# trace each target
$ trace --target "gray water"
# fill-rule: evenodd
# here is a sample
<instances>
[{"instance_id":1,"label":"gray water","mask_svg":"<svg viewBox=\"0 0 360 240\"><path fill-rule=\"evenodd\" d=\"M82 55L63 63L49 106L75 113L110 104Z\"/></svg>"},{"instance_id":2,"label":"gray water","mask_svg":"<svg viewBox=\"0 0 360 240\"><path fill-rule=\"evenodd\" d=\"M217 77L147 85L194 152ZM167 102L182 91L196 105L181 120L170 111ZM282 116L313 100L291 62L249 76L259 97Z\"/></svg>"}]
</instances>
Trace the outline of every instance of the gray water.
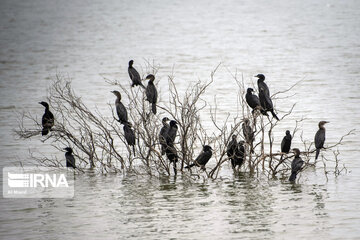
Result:
<instances>
[{"instance_id":1,"label":"gray water","mask_svg":"<svg viewBox=\"0 0 360 240\"><path fill-rule=\"evenodd\" d=\"M114 89L105 82L102 76L129 84L127 66L129 59L134 59L136 68L145 75L145 60L154 61L161 65L157 77L162 92L166 93L167 76L174 68L176 85L182 90L198 79L207 81L214 67L222 63L206 96L209 101L216 97L220 109L218 121L223 121L227 113L236 114L236 85L229 72L242 74L248 86L256 73L265 73L271 92L283 90L302 79L304 80L292 91L297 94L290 99L275 101L280 115L288 110L291 103L298 102L293 114L279 124L274 136L280 142L285 130L294 128L296 119L307 117L302 127L305 139L312 141L319 120L327 120L331 122L327 127L327 144L333 144L343 135L360 124L359 94L360 52L360 3L356 1L249 1L76 1L28 1L0 0L0 140L1 166L10 166L19 161L29 161L28 148L50 156L64 157L47 144L41 143L39 137L25 141L16 139L12 131L17 127L17 111L30 111L40 117L44 109L36 103L48 96L46 90L57 72L72 78L75 90L89 106L110 115L106 103L113 103L114 98L110 91ZM280 180L267 180L260 176L253 178L244 173L235 177L227 164L221 171L222 178L214 181L191 183L181 178L151 178L89 173L76 176L74 199L0 199L0 239L157 239L161 238L188 239L289 239L360 239L360 198L359 194L360 168L357 148L360 144L356 134L347 138L339 148L341 161L346 164L348 172L336 178L331 174L327 182L322 169L304 171L298 185L292 185ZM293 145L301 148L299 136L293 139ZM208 114L201 116L204 123L209 123ZM332 157L330 151L325 156Z\"/></svg>"}]
</instances>

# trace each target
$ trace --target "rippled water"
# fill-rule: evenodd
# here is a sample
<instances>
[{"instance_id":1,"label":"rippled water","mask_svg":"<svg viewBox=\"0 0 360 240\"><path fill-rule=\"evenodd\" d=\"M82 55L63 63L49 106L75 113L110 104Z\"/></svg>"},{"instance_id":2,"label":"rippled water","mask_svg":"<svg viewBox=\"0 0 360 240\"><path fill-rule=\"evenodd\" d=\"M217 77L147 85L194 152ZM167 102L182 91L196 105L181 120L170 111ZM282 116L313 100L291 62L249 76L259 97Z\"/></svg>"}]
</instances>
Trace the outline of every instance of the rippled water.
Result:
<instances>
[{"instance_id":1,"label":"rippled water","mask_svg":"<svg viewBox=\"0 0 360 240\"><path fill-rule=\"evenodd\" d=\"M302 83L294 89L295 97L275 103L281 116L293 102L298 102L294 114L280 124L274 136L280 141L284 131L295 126L295 120L304 117L309 118L303 125L305 139L312 140L319 120L328 120L327 143L331 144L352 128L358 128L360 123L359 94L360 56L359 1L354 1L212 1L43 1L0 1L0 120L1 166L11 166L15 161L27 161L29 147L49 155L64 156L38 140L20 141L14 138L12 131L17 125L16 111L29 110L40 117L44 110L36 103L46 97L46 90L56 72L60 72L72 78L76 92L90 105L109 114L106 103L113 102L112 88L103 80L102 75L128 83L127 62L133 58L138 70L145 75L145 59L159 63L161 67L157 75L162 93L166 91L167 76L174 66L176 84L183 90L196 79L209 80L210 73L218 63L222 64L206 97L211 101L215 96L221 109L218 121L222 121L226 113L236 114L236 86L229 72L242 74L249 85L253 75L261 72L267 76L267 82L272 92L282 90L302 79ZM349 137L340 148L342 160L348 168L348 174L326 180L321 170L306 170L297 186L280 180L268 180L261 177L252 178L244 174L234 177L228 165L222 169L222 179L200 183L191 183L181 178L153 179L114 175L103 176L92 173L76 176L75 199L0 199L0 238L5 239L100 239L128 238L141 239L177 238L188 239L272 239L276 238L357 239L360 234L360 200L358 148L360 144L357 135ZM298 136L293 142L293 146L301 146ZM202 119L206 124L208 115L204 114Z\"/></svg>"}]
</instances>

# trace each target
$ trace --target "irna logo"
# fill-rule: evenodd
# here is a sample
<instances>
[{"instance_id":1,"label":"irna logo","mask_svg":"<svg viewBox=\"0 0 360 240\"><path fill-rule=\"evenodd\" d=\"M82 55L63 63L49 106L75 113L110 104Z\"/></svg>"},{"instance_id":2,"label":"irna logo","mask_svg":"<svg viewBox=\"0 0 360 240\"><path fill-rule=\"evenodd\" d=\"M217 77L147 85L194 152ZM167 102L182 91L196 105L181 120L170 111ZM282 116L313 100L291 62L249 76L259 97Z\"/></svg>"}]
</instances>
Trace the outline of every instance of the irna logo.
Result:
<instances>
[{"instance_id":1,"label":"irna logo","mask_svg":"<svg viewBox=\"0 0 360 240\"><path fill-rule=\"evenodd\" d=\"M8 176L8 186L14 188L23 188L28 187L32 188L41 187L69 187L65 174L53 174L43 173L45 174L38 173L22 174L10 173L9 171Z\"/></svg>"},{"instance_id":2,"label":"irna logo","mask_svg":"<svg viewBox=\"0 0 360 240\"><path fill-rule=\"evenodd\" d=\"M66 168L36 167L5 167L3 170L3 197L8 198L70 198L74 197L74 172Z\"/></svg>"}]
</instances>

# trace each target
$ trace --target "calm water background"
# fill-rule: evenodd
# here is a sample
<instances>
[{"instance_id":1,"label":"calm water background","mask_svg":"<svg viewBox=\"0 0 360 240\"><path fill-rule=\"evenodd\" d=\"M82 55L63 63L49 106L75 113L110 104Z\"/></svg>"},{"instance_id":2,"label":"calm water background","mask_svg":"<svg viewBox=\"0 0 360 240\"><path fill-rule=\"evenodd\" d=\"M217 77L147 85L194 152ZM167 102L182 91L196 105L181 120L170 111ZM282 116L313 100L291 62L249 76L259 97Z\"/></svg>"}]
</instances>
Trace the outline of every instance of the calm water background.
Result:
<instances>
[{"instance_id":1,"label":"calm water background","mask_svg":"<svg viewBox=\"0 0 360 240\"><path fill-rule=\"evenodd\" d=\"M291 100L275 101L280 116L294 102L298 102L294 114L279 125L274 136L280 142L285 130L295 127L295 120L305 116L308 120L303 124L304 138L312 140L319 120L331 121L327 128L327 144L333 143L349 130L360 125L359 93L360 87L360 1L249 1L46 1L28 1L0 0L0 142L1 166L11 166L14 162L28 160L28 148L35 149L49 156L64 156L45 144L41 144L38 137L28 141L17 140L11 131L18 125L16 111L29 110L40 117L44 109L37 103L47 96L46 90L57 71L72 78L75 90L91 108L96 106L106 114L110 114L106 104L115 100L110 91L114 89L103 80L102 75L128 84L127 62L134 58L136 68L145 75L145 59L161 64L157 77L162 92L166 93L167 76L174 66L176 83L181 91L196 79L209 80L210 73L218 63L222 64L206 97L211 100L216 96L220 109L218 122L222 121L226 113L236 114L236 86L229 72L241 72L247 84L254 80L252 76L260 72L266 75L271 92L285 89L299 80L305 79L293 92L297 94ZM228 165L222 171L223 179L204 183L189 183L181 178L153 179L91 174L77 176L75 198L55 200L33 199L28 200L0 199L0 239L123 239L127 238L142 239L176 238L191 239L276 239L294 238L335 239L360 239L360 176L360 163L358 158L359 130L356 135L347 138L340 157L350 171L336 179L332 175L327 182L321 170L310 170L303 173L299 184L293 186L279 180L254 179L246 176L234 177ZM293 140L293 146L300 146L299 135ZM209 116L205 113L202 120L207 124Z\"/></svg>"}]
</instances>

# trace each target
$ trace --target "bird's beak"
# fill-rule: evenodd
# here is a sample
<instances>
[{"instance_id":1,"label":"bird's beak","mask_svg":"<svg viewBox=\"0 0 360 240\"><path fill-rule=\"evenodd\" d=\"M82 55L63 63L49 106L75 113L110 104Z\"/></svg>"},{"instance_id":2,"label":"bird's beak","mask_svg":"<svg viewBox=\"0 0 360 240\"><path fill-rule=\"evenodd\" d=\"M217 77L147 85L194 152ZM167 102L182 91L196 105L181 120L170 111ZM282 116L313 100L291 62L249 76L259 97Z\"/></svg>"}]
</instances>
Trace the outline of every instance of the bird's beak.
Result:
<instances>
[{"instance_id":1,"label":"bird's beak","mask_svg":"<svg viewBox=\"0 0 360 240\"><path fill-rule=\"evenodd\" d=\"M329 123L331 122L325 121L325 123Z\"/></svg>"},{"instance_id":2,"label":"bird's beak","mask_svg":"<svg viewBox=\"0 0 360 240\"><path fill-rule=\"evenodd\" d=\"M41 104L41 102L37 102L40 104Z\"/></svg>"},{"instance_id":3,"label":"bird's beak","mask_svg":"<svg viewBox=\"0 0 360 240\"><path fill-rule=\"evenodd\" d=\"M257 75L253 77L258 77L258 75Z\"/></svg>"}]
</instances>

